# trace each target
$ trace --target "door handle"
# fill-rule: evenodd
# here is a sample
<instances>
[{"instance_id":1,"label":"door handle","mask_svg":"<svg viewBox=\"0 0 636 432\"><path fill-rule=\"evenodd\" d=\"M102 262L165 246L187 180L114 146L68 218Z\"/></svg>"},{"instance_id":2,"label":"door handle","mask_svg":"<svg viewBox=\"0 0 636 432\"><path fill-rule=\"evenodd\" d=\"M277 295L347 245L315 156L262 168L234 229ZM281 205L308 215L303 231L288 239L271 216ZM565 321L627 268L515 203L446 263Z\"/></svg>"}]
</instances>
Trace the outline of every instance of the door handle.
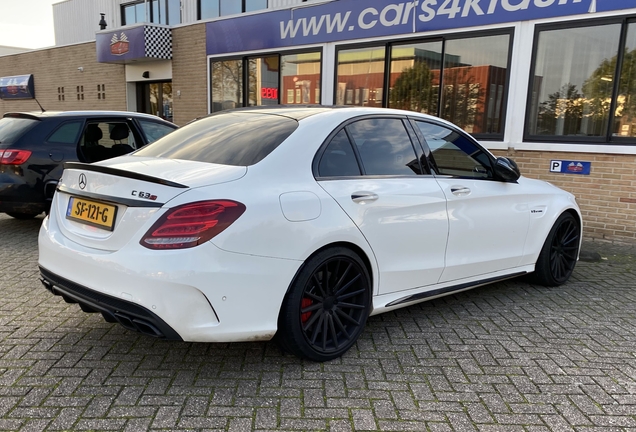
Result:
<instances>
[{"instance_id":1,"label":"door handle","mask_svg":"<svg viewBox=\"0 0 636 432\"><path fill-rule=\"evenodd\" d=\"M373 201L377 200L379 198L378 195L370 192L354 192L351 196L352 201L362 204Z\"/></svg>"},{"instance_id":2,"label":"door handle","mask_svg":"<svg viewBox=\"0 0 636 432\"><path fill-rule=\"evenodd\" d=\"M452 186L451 189L451 193L452 193L457 196L465 196L470 194L472 192L469 188L461 186Z\"/></svg>"}]
</instances>

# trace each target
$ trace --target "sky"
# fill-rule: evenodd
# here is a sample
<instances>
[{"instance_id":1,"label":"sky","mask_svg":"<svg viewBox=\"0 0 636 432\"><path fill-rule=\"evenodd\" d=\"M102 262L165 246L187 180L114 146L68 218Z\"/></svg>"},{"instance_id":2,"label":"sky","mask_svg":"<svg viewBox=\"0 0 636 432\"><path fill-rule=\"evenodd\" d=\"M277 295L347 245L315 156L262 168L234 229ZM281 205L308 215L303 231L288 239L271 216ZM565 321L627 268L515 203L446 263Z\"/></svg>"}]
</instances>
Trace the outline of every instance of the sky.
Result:
<instances>
[{"instance_id":1,"label":"sky","mask_svg":"<svg viewBox=\"0 0 636 432\"><path fill-rule=\"evenodd\" d=\"M63 0L0 0L0 45L24 48L39 48L51 46L55 44L53 21L52 4L59 2Z\"/></svg>"}]
</instances>

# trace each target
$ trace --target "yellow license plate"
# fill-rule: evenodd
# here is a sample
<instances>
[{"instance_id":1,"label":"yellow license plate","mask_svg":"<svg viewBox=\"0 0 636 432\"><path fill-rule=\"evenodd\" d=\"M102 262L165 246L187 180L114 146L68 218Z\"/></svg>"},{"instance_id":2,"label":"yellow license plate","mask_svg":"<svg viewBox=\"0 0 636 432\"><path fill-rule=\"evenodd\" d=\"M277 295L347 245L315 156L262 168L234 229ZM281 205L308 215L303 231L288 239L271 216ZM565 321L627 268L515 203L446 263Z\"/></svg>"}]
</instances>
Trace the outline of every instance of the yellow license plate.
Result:
<instances>
[{"instance_id":1,"label":"yellow license plate","mask_svg":"<svg viewBox=\"0 0 636 432\"><path fill-rule=\"evenodd\" d=\"M90 225L103 229L111 231L113 230L117 210L116 206L86 199L77 197L71 197L67 209L66 215L67 219Z\"/></svg>"}]
</instances>

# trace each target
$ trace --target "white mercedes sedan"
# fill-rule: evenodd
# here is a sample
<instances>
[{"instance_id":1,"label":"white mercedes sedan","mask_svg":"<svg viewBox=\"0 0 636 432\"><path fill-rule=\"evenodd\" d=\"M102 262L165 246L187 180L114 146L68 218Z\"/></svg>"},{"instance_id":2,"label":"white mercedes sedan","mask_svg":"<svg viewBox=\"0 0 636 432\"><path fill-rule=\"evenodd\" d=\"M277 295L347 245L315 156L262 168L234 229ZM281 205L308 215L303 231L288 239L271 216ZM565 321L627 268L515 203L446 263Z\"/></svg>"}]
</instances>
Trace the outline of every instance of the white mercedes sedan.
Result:
<instances>
[{"instance_id":1,"label":"white mercedes sedan","mask_svg":"<svg viewBox=\"0 0 636 432\"><path fill-rule=\"evenodd\" d=\"M326 361L344 354L358 339L369 316L501 280L531 273L537 283L552 287L567 282L579 256L582 219L573 195L544 182L521 177L516 164L508 158L495 157L462 130L440 119L411 112L384 109L312 107L262 107L223 112L202 118L131 154L94 164L67 163L49 213L39 233L39 264L44 287L68 302L78 303L83 311L100 313L108 321L157 338L198 342L260 341L276 338L285 350L313 361Z\"/></svg>"}]
</instances>

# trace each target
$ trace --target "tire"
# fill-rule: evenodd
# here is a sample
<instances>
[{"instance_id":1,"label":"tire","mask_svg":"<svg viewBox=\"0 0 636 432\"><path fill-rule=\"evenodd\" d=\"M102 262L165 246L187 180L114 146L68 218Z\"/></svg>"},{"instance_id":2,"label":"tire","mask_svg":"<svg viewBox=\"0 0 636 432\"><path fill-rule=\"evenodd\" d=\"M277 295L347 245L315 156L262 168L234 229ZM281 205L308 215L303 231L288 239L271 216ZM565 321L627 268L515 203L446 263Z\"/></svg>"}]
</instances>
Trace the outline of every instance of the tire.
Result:
<instances>
[{"instance_id":1,"label":"tire","mask_svg":"<svg viewBox=\"0 0 636 432\"><path fill-rule=\"evenodd\" d=\"M550 231L539 255L532 278L537 283L549 287L554 287L564 284L570 277L576 264L579 250L581 231L579 221L571 213L567 212L560 215Z\"/></svg>"},{"instance_id":2,"label":"tire","mask_svg":"<svg viewBox=\"0 0 636 432\"><path fill-rule=\"evenodd\" d=\"M27 220L32 219L39 215L41 213L32 213L12 212L7 212L8 215L16 219L23 220Z\"/></svg>"},{"instance_id":3,"label":"tire","mask_svg":"<svg viewBox=\"0 0 636 432\"><path fill-rule=\"evenodd\" d=\"M302 358L306 358L318 362L328 361L339 357L353 346L362 332L371 309L371 283L368 270L358 255L349 249L342 247L333 247L319 252L307 260L291 285L281 309L278 326L277 340L283 349Z\"/></svg>"}]
</instances>

